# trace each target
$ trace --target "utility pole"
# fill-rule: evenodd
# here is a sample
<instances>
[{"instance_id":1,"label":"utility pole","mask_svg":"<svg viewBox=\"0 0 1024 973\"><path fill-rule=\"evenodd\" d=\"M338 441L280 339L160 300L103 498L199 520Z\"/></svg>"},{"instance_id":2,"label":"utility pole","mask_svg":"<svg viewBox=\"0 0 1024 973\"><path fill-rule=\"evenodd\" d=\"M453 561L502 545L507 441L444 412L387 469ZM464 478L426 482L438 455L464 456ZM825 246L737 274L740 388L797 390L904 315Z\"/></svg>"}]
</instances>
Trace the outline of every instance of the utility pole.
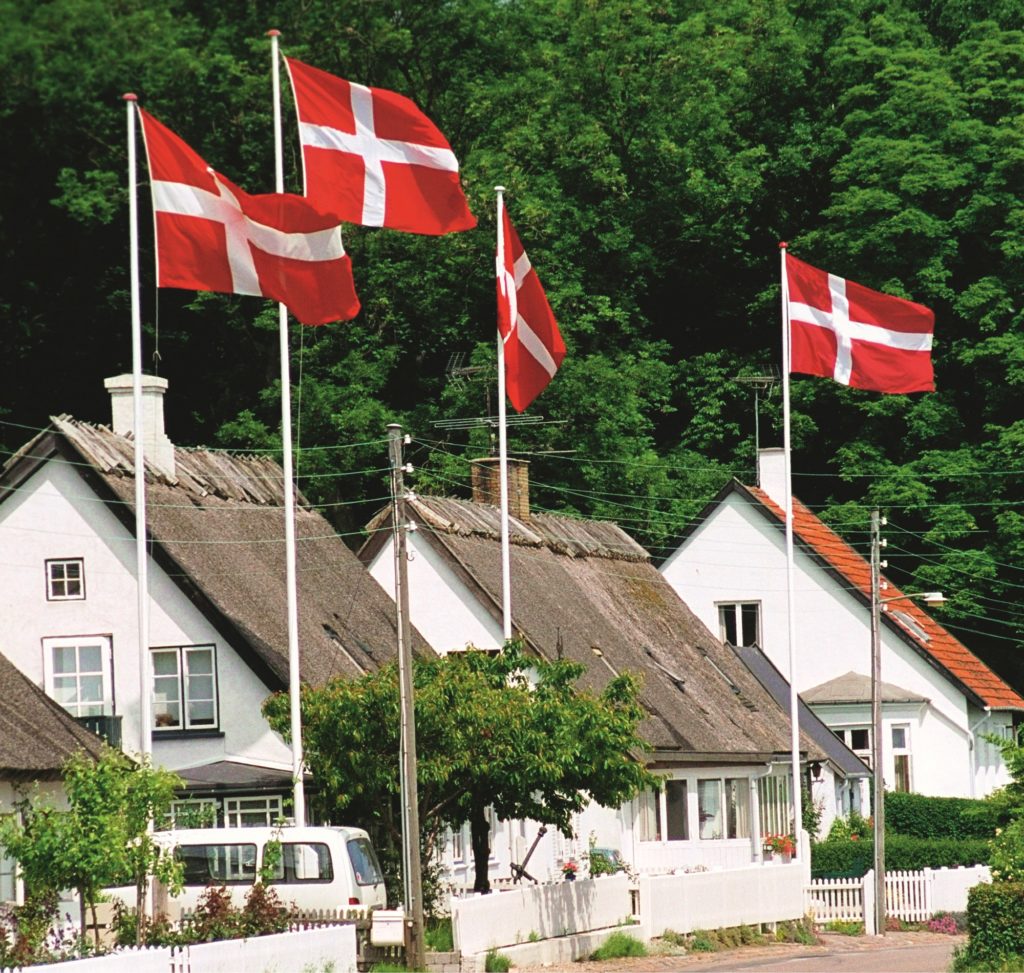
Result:
<instances>
[{"instance_id":1,"label":"utility pole","mask_svg":"<svg viewBox=\"0 0 1024 973\"><path fill-rule=\"evenodd\" d=\"M884 805L884 784L882 738L881 673L881 653L880 634L882 603L881 586L881 561L880 514L877 508L871 513L871 658L873 818L873 858L875 893L875 934L885 936L886 911L885 892Z\"/></svg>"},{"instance_id":2,"label":"utility pole","mask_svg":"<svg viewBox=\"0 0 1024 973\"><path fill-rule=\"evenodd\" d=\"M393 422L388 427L391 468L392 518L393 545L395 553L395 591L397 647L399 674L401 733L400 740L400 797L402 809L402 825L404 905L406 916L411 918L406 956L406 966L413 970L425 969L424 923L419 835L417 765L407 569L407 534L408 528L404 482L403 441L401 425Z\"/></svg>"}]
</instances>

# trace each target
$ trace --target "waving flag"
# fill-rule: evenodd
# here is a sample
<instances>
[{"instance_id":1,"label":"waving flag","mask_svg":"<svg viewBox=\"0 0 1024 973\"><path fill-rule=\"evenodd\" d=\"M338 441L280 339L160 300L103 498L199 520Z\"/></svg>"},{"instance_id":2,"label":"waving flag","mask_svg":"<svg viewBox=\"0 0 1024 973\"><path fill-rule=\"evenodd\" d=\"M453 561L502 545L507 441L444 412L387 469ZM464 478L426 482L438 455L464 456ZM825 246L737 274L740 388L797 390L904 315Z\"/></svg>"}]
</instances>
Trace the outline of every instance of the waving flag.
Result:
<instances>
[{"instance_id":1,"label":"waving flag","mask_svg":"<svg viewBox=\"0 0 1024 973\"><path fill-rule=\"evenodd\" d=\"M887 393L935 391L931 355L935 314L925 306L884 294L813 267L785 253L784 284L788 293L787 306L791 338L791 371L832 378L844 385Z\"/></svg>"},{"instance_id":2,"label":"waving flag","mask_svg":"<svg viewBox=\"0 0 1024 973\"><path fill-rule=\"evenodd\" d=\"M393 92L352 83L286 57L297 108L305 174L306 196L320 207L337 213L346 222L431 235L469 229L477 225L460 186L458 161L443 135L410 99Z\"/></svg>"},{"instance_id":3,"label":"waving flag","mask_svg":"<svg viewBox=\"0 0 1024 973\"><path fill-rule=\"evenodd\" d=\"M567 350L541 284L510 221L502 201L500 208L501 217L500 236L496 263L499 331L504 345L507 395L514 408L521 413L544 390L564 359Z\"/></svg>"},{"instance_id":4,"label":"waving flag","mask_svg":"<svg viewBox=\"0 0 1024 973\"><path fill-rule=\"evenodd\" d=\"M283 303L302 324L315 325L354 317L361 308L354 288L350 258L344 252L337 216L321 211L304 198L289 194L249 195L213 169L180 138L140 108L150 172L156 228L157 286L263 296Z\"/></svg>"}]
</instances>

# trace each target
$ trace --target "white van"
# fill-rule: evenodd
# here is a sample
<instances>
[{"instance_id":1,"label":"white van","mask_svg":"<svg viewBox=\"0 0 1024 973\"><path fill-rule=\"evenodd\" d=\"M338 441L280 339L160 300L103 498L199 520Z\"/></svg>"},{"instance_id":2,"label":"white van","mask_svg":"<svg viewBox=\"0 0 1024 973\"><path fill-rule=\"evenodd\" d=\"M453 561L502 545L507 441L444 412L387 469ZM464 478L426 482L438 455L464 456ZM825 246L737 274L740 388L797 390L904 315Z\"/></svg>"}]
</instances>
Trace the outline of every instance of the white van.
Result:
<instances>
[{"instance_id":1,"label":"white van","mask_svg":"<svg viewBox=\"0 0 1024 973\"><path fill-rule=\"evenodd\" d=\"M269 842L279 842L282 853L268 885L276 891L283 904L305 909L383 908L387 905L384 881L377 857L365 830L348 827L286 827L243 827L184 829L158 833L153 836L159 844L172 850L185 869L183 893L171 900L172 910L191 911L209 885L226 886L235 905L242 906L263 865L265 849Z\"/></svg>"}]
</instances>

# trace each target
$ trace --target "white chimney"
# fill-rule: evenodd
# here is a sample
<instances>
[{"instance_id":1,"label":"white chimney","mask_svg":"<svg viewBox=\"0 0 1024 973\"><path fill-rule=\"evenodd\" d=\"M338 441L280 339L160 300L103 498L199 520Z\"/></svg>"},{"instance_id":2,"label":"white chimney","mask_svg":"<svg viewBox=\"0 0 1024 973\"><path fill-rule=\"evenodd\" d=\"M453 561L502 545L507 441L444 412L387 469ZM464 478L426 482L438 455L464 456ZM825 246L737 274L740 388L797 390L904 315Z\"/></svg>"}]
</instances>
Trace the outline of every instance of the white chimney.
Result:
<instances>
[{"instance_id":1,"label":"white chimney","mask_svg":"<svg viewBox=\"0 0 1024 973\"><path fill-rule=\"evenodd\" d=\"M784 449L779 447L761 448L758 453L758 485L773 501L781 507L785 504L786 483L785 472L785 456Z\"/></svg>"},{"instance_id":2,"label":"white chimney","mask_svg":"<svg viewBox=\"0 0 1024 973\"><path fill-rule=\"evenodd\" d=\"M171 478L175 478L175 465L174 446L165 433L163 399L168 386L167 379L144 374L141 378L143 431L142 442L146 462L156 466ZM115 434L125 436L134 434L133 377L130 373L105 379L104 384L111 396L112 414L111 428Z\"/></svg>"}]
</instances>

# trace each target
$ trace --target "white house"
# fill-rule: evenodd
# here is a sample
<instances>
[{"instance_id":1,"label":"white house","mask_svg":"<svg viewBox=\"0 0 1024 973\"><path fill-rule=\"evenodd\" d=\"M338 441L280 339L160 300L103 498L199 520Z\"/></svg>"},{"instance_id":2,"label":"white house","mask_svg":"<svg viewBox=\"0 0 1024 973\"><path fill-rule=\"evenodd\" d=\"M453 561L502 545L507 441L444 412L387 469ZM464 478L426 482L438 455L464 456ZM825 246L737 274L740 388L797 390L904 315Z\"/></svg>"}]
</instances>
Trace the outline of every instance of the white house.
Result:
<instances>
[{"instance_id":1,"label":"white house","mask_svg":"<svg viewBox=\"0 0 1024 973\"><path fill-rule=\"evenodd\" d=\"M892 583L884 582L887 604L882 614L881 657L883 716L883 772L886 788L942 796L983 796L1010 780L998 749L981 735L1008 736L1024 711L1024 698ZM761 450L758 488L731 481L688 528L659 570L706 624L734 645L758 645L783 673L789 674L784 521L783 451ZM871 753L870 564L799 501L794 500L796 684L803 698L838 736L868 763Z\"/></svg>"},{"instance_id":2,"label":"white house","mask_svg":"<svg viewBox=\"0 0 1024 973\"><path fill-rule=\"evenodd\" d=\"M261 716L261 705L270 693L287 688L288 672L282 470L273 460L221 451L176 448L164 433L162 402L167 380L145 376L149 605L148 647L152 678L152 748L154 764L177 771L187 782L176 812L193 805L229 824L268 824L287 812L292 783L290 749ZM80 721L133 754L141 750L131 391L131 375L106 381L112 396L113 429L60 416L7 461L0 472L0 652L26 677ZM375 670L395 653L394 606L323 517L301 503L296 513L300 660L303 681L319 683L334 675L356 675ZM416 632L414 649L430 652Z\"/></svg>"},{"instance_id":3,"label":"white house","mask_svg":"<svg viewBox=\"0 0 1024 973\"><path fill-rule=\"evenodd\" d=\"M591 833L598 847L613 848L640 871L655 873L696 866L732 867L760 860L763 833L790 831L788 715L736 655L698 620L653 567L645 550L614 524L530 512L525 462L512 462L511 569L513 630L523 638L528 652L547 659L566 657L586 666L585 685L598 690L616 675L630 670L643 674L642 703L648 715L640 730L652 748L652 768L666 777L666 787L615 810L591 806L576 824L573 842L548 832L530 860L529 871L540 879L556 873L558 864L585 851ZM474 501L419 496L408 501L408 515L418 528L409 533L408 594L412 621L439 652L503 647L499 510L485 499L495 497L496 460L474 461ZM539 832L535 823L493 822L491 879L509 876L510 862L519 862ZM390 522L390 509L371 521L371 537L359 554L385 590L394 591L391 531L378 529ZM472 884L468 836L456 835L449 867L455 885ZM805 757L825 762L826 755L805 735Z\"/></svg>"}]
</instances>

